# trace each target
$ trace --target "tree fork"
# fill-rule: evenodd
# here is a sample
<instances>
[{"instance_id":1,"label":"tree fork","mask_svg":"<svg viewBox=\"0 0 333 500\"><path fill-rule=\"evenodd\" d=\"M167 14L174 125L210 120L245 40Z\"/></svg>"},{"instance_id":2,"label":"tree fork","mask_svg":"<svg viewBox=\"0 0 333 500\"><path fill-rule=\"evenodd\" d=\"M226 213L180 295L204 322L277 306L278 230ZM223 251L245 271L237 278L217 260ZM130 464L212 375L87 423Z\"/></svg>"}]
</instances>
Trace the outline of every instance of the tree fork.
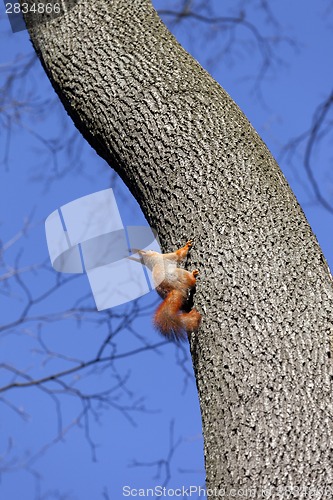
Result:
<instances>
[{"instance_id":1,"label":"tree fork","mask_svg":"<svg viewBox=\"0 0 333 500\"><path fill-rule=\"evenodd\" d=\"M330 349L333 327L332 315L333 297L332 279L323 255L303 213L273 157L241 111L227 94L178 43L161 21L148 0L62 0L64 14L49 19L30 13L26 19L33 44L55 89L77 128L102 157L117 171L138 201L148 221L158 232L165 250L171 250L191 237L195 240L191 262L201 273L195 300L196 307L203 313L202 328L191 339L191 349L199 394L204 432L207 489L225 491L225 498L247 496L251 498L281 498L281 493L289 493L291 498L309 498L309 491L318 491L318 498L326 498L324 488L333 488L332 459L332 373Z\"/></svg>"}]
</instances>

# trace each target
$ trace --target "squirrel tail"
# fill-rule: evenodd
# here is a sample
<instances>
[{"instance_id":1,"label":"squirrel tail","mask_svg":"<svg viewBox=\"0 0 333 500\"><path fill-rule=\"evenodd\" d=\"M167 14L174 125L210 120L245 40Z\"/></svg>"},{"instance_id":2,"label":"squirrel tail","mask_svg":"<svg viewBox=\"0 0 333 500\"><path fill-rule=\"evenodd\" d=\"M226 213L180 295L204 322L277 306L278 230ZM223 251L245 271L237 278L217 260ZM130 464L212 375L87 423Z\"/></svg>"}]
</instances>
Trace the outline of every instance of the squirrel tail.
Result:
<instances>
[{"instance_id":1,"label":"squirrel tail","mask_svg":"<svg viewBox=\"0 0 333 500\"><path fill-rule=\"evenodd\" d=\"M187 339L189 333L197 331L201 321L201 315L195 308L188 312L183 312L181 311L184 301L184 296L180 291L172 289L164 300L159 306L154 317L154 323L156 327L166 338L178 341Z\"/></svg>"}]
</instances>

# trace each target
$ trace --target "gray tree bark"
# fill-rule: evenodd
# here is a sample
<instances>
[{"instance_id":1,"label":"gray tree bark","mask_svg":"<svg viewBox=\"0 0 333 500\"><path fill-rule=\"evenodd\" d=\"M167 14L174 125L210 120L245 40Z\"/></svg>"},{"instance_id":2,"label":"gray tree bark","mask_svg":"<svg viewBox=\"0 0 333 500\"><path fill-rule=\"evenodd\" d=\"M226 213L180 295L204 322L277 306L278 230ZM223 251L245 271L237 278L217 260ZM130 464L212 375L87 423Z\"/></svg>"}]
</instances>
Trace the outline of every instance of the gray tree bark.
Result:
<instances>
[{"instance_id":1,"label":"gray tree bark","mask_svg":"<svg viewBox=\"0 0 333 500\"><path fill-rule=\"evenodd\" d=\"M178 43L163 24L148 0L78 0L73 2L63 1L67 12L48 22L32 14L27 19L32 42L53 85L76 126L95 149L120 175L140 204L149 224L157 230L165 250L172 250L193 236L195 243L190 262L201 271L194 304L203 314L202 328L191 339L191 348L201 407L205 448L207 488L225 491L224 498L309 498L315 490L318 498L330 498L327 488L333 488L332 459L332 377L330 347L333 329L333 296L332 279L323 255L304 215L279 168L267 148L238 107L226 93ZM299 496L296 487L304 491Z\"/></svg>"}]
</instances>

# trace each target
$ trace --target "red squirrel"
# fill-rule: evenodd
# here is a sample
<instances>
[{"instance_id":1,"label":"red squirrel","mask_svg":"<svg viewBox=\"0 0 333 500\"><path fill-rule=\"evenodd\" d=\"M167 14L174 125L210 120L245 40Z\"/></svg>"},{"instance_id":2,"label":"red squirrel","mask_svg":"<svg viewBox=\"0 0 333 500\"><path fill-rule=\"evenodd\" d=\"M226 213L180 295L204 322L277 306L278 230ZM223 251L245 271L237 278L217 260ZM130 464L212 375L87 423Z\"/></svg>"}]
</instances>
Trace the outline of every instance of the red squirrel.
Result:
<instances>
[{"instance_id":1,"label":"red squirrel","mask_svg":"<svg viewBox=\"0 0 333 500\"><path fill-rule=\"evenodd\" d=\"M196 278L199 273L198 269L190 272L182 268L177 268L177 263L182 261L187 255L189 250L193 244L193 240L189 240L185 246L171 253L163 254L150 250L139 250L139 253L142 258L144 265L148 267L152 272L154 284L159 295L164 299L157 309L154 318L154 323L156 327L166 338L177 341L182 340L186 340L191 332L196 332L200 326L201 316L199 312L194 308L189 312L185 312L183 309L188 300L189 294L196 284Z\"/></svg>"}]
</instances>

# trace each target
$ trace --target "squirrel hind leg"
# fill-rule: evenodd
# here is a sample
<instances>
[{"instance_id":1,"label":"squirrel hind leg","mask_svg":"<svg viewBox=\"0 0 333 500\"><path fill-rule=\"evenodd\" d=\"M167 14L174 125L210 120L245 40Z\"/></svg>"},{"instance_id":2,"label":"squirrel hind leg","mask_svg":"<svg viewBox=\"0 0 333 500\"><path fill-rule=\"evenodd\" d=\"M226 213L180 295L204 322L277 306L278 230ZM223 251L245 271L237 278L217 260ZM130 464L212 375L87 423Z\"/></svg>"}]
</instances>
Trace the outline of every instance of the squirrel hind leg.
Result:
<instances>
[{"instance_id":1,"label":"squirrel hind leg","mask_svg":"<svg viewBox=\"0 0 333 500\"><path fill-rule=\"evenodd\" d=\"M187 333L197 332L200 326L202 317L200 313L194 308L187 313L183 313L182 316L181 314L184 327Z\"/></svg>"},{"instance_id":2,"label":"squirrel hind leg","mask_svg":"<svg viewBox=\"0 0 333 500\"><path fill-rule=\"evenodd\" d=\"M169 339L177 343L181 342L190 341L190 333L196 333L200 326L202 317L200 313L194 308L188 312L184 312L178 315L179 323L180 324L166 332L162 332L163 335Z\"/></svg>"}]
</instances>

